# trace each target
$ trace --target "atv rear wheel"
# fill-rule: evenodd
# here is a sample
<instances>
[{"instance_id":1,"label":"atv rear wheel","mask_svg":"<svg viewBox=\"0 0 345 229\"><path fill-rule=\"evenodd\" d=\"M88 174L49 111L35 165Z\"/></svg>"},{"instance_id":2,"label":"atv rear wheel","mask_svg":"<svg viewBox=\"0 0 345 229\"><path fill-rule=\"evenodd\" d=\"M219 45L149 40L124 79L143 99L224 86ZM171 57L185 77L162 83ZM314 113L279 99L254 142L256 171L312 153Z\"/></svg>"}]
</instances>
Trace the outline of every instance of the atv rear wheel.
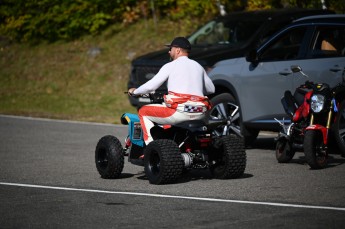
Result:
<instances>
[{"instance_id":1,"label":"atv rear wheel","mask_svg":"<svg viewBox=\"0 0 345 229\"><path fill-rule=\"evenodd\" d=\"M96 147L95 154L95 159L96 167L98 171L102 178L108 179L113 178L118 178L122 172L124 165L124 152L121 144L119 140L113 136L109 135L101 138L98 143Z\"/></svg>"},{"instance_id":2,"label":"atv rear wheel","mask_svg":"<svg viewBox=\"0 0 345 229\"><path fill-rule=\"evenodd\" d=\"M276 144L276 158L279 163L286 163L290 161L292 161L291 160L295 154L295 152L292 148L291 143L286 139L282 138L278 140Z\"/></svg>"},{"instance_id":3,"label":"atv rear wheel","mask_svg":"<svg viewBox=\"0 0 345 229\"><path fill-rule=\"evenodd\" d=\"M219 141L219 146L213 150L211 158L211 165L210 170L214 177L218 179L222 179L237 178L243 175L246 167L246 155L244 143L243 139L236 135L232 134L231 135L222 137Z\"/></svg>"},{"instance_id":4,"label":"atv rear wheel","mask_svg":"<svg viewBox=\"0 0 345 229\"><path fill-rule=\"evenodd\" d=\"M178 147L174 141L166 139L160 139L152 142L148 144L144 152L144 160L145 172L148 179L151 184L162 184L171 183L177 180L181 176L184 166L184 162Z\"/></svg>"},{"instance_id":5,"label":"atv rear wheel","mask_svg":"<svg viewBox=\"0 0 345 229\"><path fill-rule=\"evenodd\" d=\"M327 153L323 150L324 146L322 133L319 131L306 131L304 138L304 151L307 162L309 166L313 169L320 169L324 168L327 164Z\"/></svg>"}]
</instances>

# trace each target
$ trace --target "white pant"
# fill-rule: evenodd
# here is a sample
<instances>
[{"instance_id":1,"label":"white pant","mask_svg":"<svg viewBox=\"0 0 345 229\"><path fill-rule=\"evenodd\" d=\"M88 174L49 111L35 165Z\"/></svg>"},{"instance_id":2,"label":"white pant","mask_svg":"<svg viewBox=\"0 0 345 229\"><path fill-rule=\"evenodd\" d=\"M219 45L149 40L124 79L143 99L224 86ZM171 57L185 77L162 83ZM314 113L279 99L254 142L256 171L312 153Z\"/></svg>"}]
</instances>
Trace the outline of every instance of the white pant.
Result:
<instances>
[{"instance_id":1,"label":"white pant","mask_svg":"<svg viewBox=\"0 0 345 229\"><path fill-rule=\"evenodd\" d=\"M165 125L163 124L169 125L173 125L184 121L195 120L201 120L205 118L205 112L200 112L196 113L186 112L184 110L187 103L183 104L179 104L176 109L166 107L166 104L152 104L143 106L139 111L139 115L141 126L143 131L145 144L148 145L153 139L151 135L150 130L154 125L154 123ZM203 104L199 104L199 106L203 106Z\"/></svg>"}]
</instances>

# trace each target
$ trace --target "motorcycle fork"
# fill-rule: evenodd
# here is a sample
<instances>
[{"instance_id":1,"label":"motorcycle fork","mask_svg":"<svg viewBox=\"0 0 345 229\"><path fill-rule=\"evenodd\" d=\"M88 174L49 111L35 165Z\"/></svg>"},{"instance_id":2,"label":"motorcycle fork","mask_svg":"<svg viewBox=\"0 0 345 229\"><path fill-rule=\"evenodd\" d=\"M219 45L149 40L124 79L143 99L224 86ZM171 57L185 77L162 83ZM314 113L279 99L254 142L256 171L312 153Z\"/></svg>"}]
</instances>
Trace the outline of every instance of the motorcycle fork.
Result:
<instances>
[{"instance_id":1,"label":"motorcycle fork","mask_svg":"<svg viewBox=\"0 0 345 229\"><path fill-rule=\"evenodd\" d=\"M328 114L328 118L326 127L328 131L329 127L330 129L332 115L333 111L332 113L332 108L331 108Z\"/></svg>"}]
</instances>

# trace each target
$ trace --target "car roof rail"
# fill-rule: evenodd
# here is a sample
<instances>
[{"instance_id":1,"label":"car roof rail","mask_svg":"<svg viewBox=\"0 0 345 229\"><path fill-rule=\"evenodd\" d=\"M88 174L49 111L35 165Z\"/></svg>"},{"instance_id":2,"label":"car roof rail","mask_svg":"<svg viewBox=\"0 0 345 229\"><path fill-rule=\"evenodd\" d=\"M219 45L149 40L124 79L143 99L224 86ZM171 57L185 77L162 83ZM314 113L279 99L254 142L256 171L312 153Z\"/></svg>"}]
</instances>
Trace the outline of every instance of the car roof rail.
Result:
<instances>
[{"instance_id":1,"label":"car roof rail","mask_svg":"<svg viewBox=\"0 0 345 229\"><path fill-rule=\"evenodd\" d=\"M345 14L319 14L321 15L316 15L308 16L296 19L295 21L294 19L294 22L305 21L305 20L309 20L314 19L312 20L319 19L326 19L341 18L345 18Z\"/></svg>"}]
</instances>

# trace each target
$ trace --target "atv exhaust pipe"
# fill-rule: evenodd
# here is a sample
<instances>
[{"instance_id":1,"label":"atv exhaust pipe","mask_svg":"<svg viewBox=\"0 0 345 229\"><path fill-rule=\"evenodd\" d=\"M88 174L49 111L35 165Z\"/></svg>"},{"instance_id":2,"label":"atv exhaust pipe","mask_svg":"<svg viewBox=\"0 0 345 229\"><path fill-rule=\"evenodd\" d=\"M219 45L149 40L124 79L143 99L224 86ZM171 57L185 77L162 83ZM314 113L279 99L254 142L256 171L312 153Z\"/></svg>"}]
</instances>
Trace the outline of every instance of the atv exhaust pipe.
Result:
<instances>
[{"instance_id":1,"label":"atv exhaust pipe","mask_svg":"<svg viewBox=\"0 0 345 229\"><path fill-rule=\"evenodd\" d=\"M181 155L184 161L185 167L186 168L187 168L191 167L193 162L193 158L191 154L185 153L181 153Z\"/></svg>"}]
</instances>

